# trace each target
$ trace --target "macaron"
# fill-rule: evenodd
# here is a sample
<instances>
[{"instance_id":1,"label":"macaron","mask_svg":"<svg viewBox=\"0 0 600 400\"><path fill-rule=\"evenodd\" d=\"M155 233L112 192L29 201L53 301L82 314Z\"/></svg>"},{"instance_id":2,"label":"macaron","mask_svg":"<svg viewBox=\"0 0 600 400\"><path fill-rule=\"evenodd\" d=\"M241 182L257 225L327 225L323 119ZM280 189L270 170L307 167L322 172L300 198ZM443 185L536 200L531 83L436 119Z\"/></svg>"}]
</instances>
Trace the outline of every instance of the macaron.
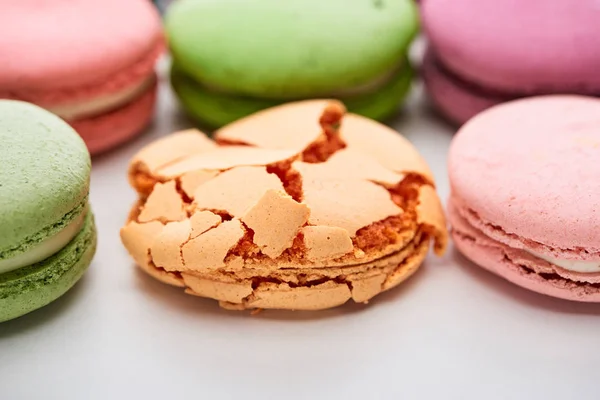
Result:
<instances>
[{"instance_id":1,"label":"macaron","mask_svg":"<svg viewBox=\"0 0 600 400\"><path fill-rule=\"evenodd\" d=\"M460 129L452 143L449 156L449 172L452 192L448 209L454 243L465 256L482 267L524 288L547 295L569 300L600 303L600 212L599 208L600 186L597 178L600 174L600 99L582 96L556 95L521 99L493 107L473 118Z\"/></svg>"},{"instance_id":2,"label":"macaron","mask_svg":"<svg viewBox=\"0 0 600 400\"><path fill-rule=\"evenodd\" d=\"M148 0L130 0L125 2L117 0L95 1L80 0L64 1L24 0L6 3L3 8L4 19L0 27L0 54L6 55L6 62L0 63L0 98L20 100L36 104L56 114L71 124L82 137L93 154L107 150L141 133L153 114L156 92L155 62L163 50L164 43L158 11Z\"/></svg>"},{"instance_id":3,"label":"macaron","mask_svg":"<svg viewBox=\"0 0 600 400\"><path fill-rule=\"evenodd\" d=\"M129 179L139 196L121 233L123 243L138 265L156 279L184 289L188 294L217 300L226 309L272 309L319 310L338 306L350 300L364 304L378 294L399 285L419 268L432 245L438 254L443 254L447 243L445 220L430 170L412 145L395 131L370 119L346 112L340 102L327 100L311 100L289 103L259 112L219 129L212 140L194 129L172 134L143 148L131 161Z\"/></svg>"},{"instance_id":4,"label":"macaron","mask_svg":"<svg viewBox=\"0 0 600 400\"><path fill-rule=\"evenodd\" d=\"M91 162L89 154L83 141L71 127L58 117L34 105L20 101L0 100L0 157L2 164L0 171L0 322L16 318L46 305L61 296L79 280L88 267L95 252L96 244L96 232L92 213L88 204L88 198Z\"/></svg>"},{"instance_id":5,"label":"macaron","mask_svg":"<svg viewBox=\"0 0 600 400\"><path fill-rule=\"evenodd\" d=\"M407 50L418 29L418 20L416 7L412 0L360 1L348 2L341 0L323 2L316 0L283 2L274 0L260 1L225 0L217 3L206 0L181 0L173 3L166 13L165 24L173 60L172 85L183 107L193 118L213 127L219 127L260 110L293 100L316 98L337 98L343 101L350 111L376 119L383 119L395 113L408 91L413 73L407 58Z\"/></svg>"},{"instance_id":6,"label":"macaron","mask_svg":"<svg viewBox=\"0 0 600 400\"><path fill-rule=\"evenodd\" d=\"M506 1L486 0L428 0L421 3L422 21L430 47L424 61L423 74L430 97L441 113L457 124L461 124L481 111L499 103L533 95L562 94L574 94L597 96L600 92L600 54L597 50L600 46L600 7L593 1L574 2L566 0L520 2L513 0Z\"/></svg>"}]
</instances>

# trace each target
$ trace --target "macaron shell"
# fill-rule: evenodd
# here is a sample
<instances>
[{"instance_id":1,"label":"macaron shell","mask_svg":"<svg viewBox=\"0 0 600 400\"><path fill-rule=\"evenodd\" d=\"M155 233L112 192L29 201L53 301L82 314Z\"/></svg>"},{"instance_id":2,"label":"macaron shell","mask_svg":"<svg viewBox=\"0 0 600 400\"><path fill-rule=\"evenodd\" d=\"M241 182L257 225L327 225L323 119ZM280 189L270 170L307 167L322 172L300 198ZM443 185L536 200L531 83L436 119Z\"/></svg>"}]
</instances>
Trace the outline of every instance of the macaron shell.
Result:
<instances>
[{"instance_id":1,"label":"macaron shell","mask_svg":"<svg viewBox=\"0 0 600 400\"><path fill-rule=\"evenodd\" d=\"M0 100L0 157L2 164L0 171L0 259L12 252L23 251L30 243L36 243L55 233L78 215L87 202L91 164L90 157L83 141L69 125L56 116L34 105L18 101Z\"/></svg>"},{"instance_id":2,"label":"macaron shell","mask_svg":"<svg viewBox=\"0 0 600 400\"><path fill-rule=\"evenodd\" d=\"M600 23L600 5L595 1L582 1L574 2L567 0L548 1L492 0L428 0L420 4L424 28L431 44L443 63L459 75L478 84L509 92L526 93L538 93L559 92L590 94L600 91L600 75L597 70L600 63Z\"/></svg>"},{"instance_id":3,"label":"macaron shell","mask_svg":"<svg viewBox=\"0 0 600 400\"><path fill-rule=\"evenodd\" d=\"M122 107L105 114L93 117L70 121L69 123L81 136L85 142L91 154L96 155L115 147L133 138L142 133L144 128L149 124L153 115L157 93L157 83L150 88L142 96Z\"/></svg>"},{"instance_id":4,"label":"macaron shell","mask_svg":"<svg viewBox=\"0 0 600 400\"><path fill-rule=\"evenodd\" d=\"M600 252L600 216L597 199L600 189L597 179L600 175L600 141L598 117L600 113L600 99L577 96L544 96L514 101L497 106L478 115L462 127L453 140L449 155L449 170L452 192L484 222L497 227L507 234L544 245L544 251L557 257L568 255L568 249L577 249L580 257L597 257Z\"/></svg>"},{"instance_id":5,"label":"macaron shell","mask_svg":"<svg viewBox=\"0 0 600 400\"><path fill-rule=\"evenodd\" d=\"M361 0L350 3L342 0L322 1L283 2L275 0L248 3L242 0L212 1L183 0L173 4L166 15L166 27L173 56L184 71L200 83L215 86L224 91L254 97L292 100L303 97L317 97L328 96L337 91L366 83L397 66L404 56L409 44L416 33L418 24L416 6L410 0L390 0L377 2Z\"/></svg>"},{"instance_id":6,"label":"macaron shell","mask_svg":"<svg viewBox=\"0 0 600 400\"><path fill-rule=\"evenodd\" d=\"M463 234L465 224L453 208L449 206L448 217L453 228L451 233L454 243L460 252L476 264L497 275L517 285L532 291L553 297L574 301L587 302L600 302L600 289L597 285L593 285L562 278L552 273L540 274L515 263L508 258L507 253L511 249L507 246L488 239L483 235L479 235L471 230L467 236Z\"/></svg>"},{"instance_id":7,"label":"macaron shell","mask_svg":"<svg viewBox=\"0 0 600 400\"><path fill-rule=\"evenodd\" d=\"M21 0L8 2L3 5L3 22L0 26L0 52L11 59L0 66L0 91L16 92L31 90L63 90L67 88L79 87L110 80L122 70L128 70L147 54L151 53L162 36L158 13L148 0L107 0L100 2L84 0L59 0L50 2L43 0Z\"/></svg>"},{"instance_id":8,"label":"macaron shell","mask_svg":"<svg viewBox=\"0 0 600 400\"><path fill-rule=\"evenodd\" d=\"M274 100L235 96L209 90L195 83L179 69L173 68L171 75L171 83L183 107L192 118L211 127L220 127L262 110L282 104L282 100ZM411 86L411 80L413 76L413 72L409 65L405 65L404 69L398 72L387 85L373 92L340 99L350 111L377 120L382 120L394 114L408 93Z\"/></svg>"},{"instance_id":9,"label":"macaron shell","mask_svg":"<svg viewBox=\"0 0 600 400\"><path fill-rule=\"evenodd\" d=\"M96 231L92 214L88 213L85 224L80 233L64 248L58 253L36 264L0 275L0 322L16 318L42 307L57 299L69 290L82 276L90 264L96 249Z\"/></svg>"},{"instance_id":10,"label":"macaron shell","mask_svg":"<svg viewBox=\"0 0 600 400\"><path fill-rule=\"evenodd\" d=\"M432 55L430 54L424 58L422 69L422 73L424 81L429 97L443 116L457 125L461 125L479 113L489 108L502 102L502 100L491 97L483 96L482 94L471 91L453 80L438 68Z\"/></svg>"},{"instance_id":11,"label":"macaron shell","mask_svg":"<svg viewBox=\"0 0 600 400\"><path fill-rule=\"evenodd\" d=\"M199 85L189 77L184 74L179 68L173 68L171 72L171 84L178 98L179 102L188 115L193 119L201 124L205 124L212 128L217 128L226 125L239 119L259 111L265 109L275 106L281 103L280 101L247 97L240 97L219 92L210 91Z\"/></svg>"},{"instance_id":12,"label":"macaron shell","mask_svg":"<svg viewBox=\"0 0 600 400\"><path fill-rule=\"evenodd\" d=\"M157 267L148 256L148 249L157 239L163 227L158 221L142 224L129 223L121 232L122 240L141 268L150 275L164 283L179 287L186 287L186 293L218 300L221 307L236 310L259 308L267 309L320 310L338 306L351 299L357 302L365 302L382 292L397 286L415 273L421 265L428 252L429 246L425 240L416 248L410 248L398 255L394 255L363 265L345 267L344 271L352 285L330 281L321 284L308 287L301 286L297 287L284 283L262 284L254 290L252 280L231 281L224 276L220 281L216 276L209 279L190 273L173 273ZM303 269L298 271L288 270L287 274L310 274L310 270ZM336 275L341 272L335 268L330 271L320 269L320 273ZM280 279L285 282L283 277L278 277L276 270L269 274L271 280ZM248 276L262 272L247 270Z\"/></svg>"}]
</instances>

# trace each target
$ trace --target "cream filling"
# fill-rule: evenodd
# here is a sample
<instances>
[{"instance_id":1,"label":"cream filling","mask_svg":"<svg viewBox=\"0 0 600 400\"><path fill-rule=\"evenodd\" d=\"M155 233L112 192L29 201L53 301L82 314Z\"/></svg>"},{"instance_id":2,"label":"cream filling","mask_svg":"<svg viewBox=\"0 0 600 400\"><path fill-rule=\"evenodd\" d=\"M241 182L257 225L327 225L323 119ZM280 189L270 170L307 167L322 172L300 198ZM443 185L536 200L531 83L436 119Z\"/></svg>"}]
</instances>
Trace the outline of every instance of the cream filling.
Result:
<instances>
[{"instance_id":1,"label":"cream filling","mask_svg":"<svg viewBox=\"0 0 600 400\"><path fill-rule=\"evenodd\" d=\"M339 90L329 94L330 96L335 97L340 97L358 95L371 92L376 90L384 86L392 80L399 71L403 64L401 64L375 77L369 81L352 87Z\"/></svg>"},{"instance_id":2,"label":"cream filling","mask_svg":"<svg viewBox=\"0 0 600 400\"><path fill-rule=\"evenodd\" d=\"M600 261L589 261L569 260L556 258L541 254L531 250L526 249L527 252L550 263L560 267L566 270L583 273L593 273L600 272Z\"/></svg>"},{"instance_id":3,"label":"cream filling","mask_svg":"<svg viewBox=\"0 0 600 400\"><path fill-rule=\"evenodd\" d=\"M43 260L58 252L68 244L82 229L87 211L87 207L72 221L64 228L54 235L44 240L25 252L8 259L0 260L0 273L4 273L33 264Z\"/></svg>"},{"instance_id":4,"label":"cream filling","mask_svg":"<svg viewBox=\"0 0 600 400\"><path fill-rule=\"evenodd\" d=\"M348 88L345 88L326 94L326 96L333 97L341 97L358 95L374 91L384 86L391 81L404 66L404 59L402 62L388 70L368 81ZM210 90L221 93L228 93L228 91L224 90L218 86L207 82L202 82L202 85Z\"/></svg>"},{"instance_id":5,"label":"cream filling","mask_svg":"<svg viewBox=\"0 0 600 400\"><path fill-rule=\"evenodd\" d=\"M98 115L109 111L131 102L147 90L154 84L155 76L153 75L135 85L127 87L117 92L103 95L87 100L74 103L67 103L50 107L46 107L47 110L57 115L66 120L73 120L88 116Z\"/></svg>"}]
</instances>

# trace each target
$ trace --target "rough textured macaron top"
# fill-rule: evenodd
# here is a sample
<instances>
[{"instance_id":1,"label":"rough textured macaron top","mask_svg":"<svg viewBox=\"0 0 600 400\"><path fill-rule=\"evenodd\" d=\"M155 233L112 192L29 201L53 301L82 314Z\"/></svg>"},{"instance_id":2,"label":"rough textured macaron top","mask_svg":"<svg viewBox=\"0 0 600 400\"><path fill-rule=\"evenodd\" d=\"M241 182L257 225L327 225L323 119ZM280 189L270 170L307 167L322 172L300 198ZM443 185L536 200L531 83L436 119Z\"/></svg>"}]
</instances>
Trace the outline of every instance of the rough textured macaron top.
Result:
<instances>
[{"instance_id":1,"label":"rough textured macaron top","mask_svg":"<svg viewBox=\"0 0 600 400\"><path fill-rule=\"evenodd\" d=\"M3 57L0 67L0 97L37 101L48 95L45 91L52 91L52 96L59 96L61 92L80 92L83 97L89 96L91 91L103 90L108 92L146 77L153 70L157 52L162 50L162 46L156 46L162 37L159 16L148 0L108 0L100 1L78 0L20 0L3 3L0 30L0 53Z\"/></svg>"},{"instance_id":2,"label":"rough textured macaron top","mask_svg":"<svg viewBox=\"0 0 600 400\"><path fill-rule=\"evenodd\" d=\"M121 231L124 243L139 264L147 269L149 263L160 270L161 279L180 286L180 273L204 273L227 267L239 272L245 267L270 271L282 268L314 270L329 267L365 264L433 240L436 252L444 252L447 240L444 216L427 167L412 145L390 128L356 115L344 115L344 107L335 101L313 100L286 104L263 111L228 126L217 132L213 141L194 129L173 134L142 149L131 162L130 181L140 195L140 202L133 208L129 223Z\"/></svg>"},{"instance_id":3,"label":"rough textured macaron top","mask_svg":"<svg viewBox=\"0 0 600 400\"><path fill-rule=\"evenodd\" d=\"M24 251L27 247L59 231L82 211L88 196L91 163L89 154L84 143L77 133L61 119L36 106L18 101L0 100L0 260Z\"/></svg>"},{"instance_id":4,"label":"rough textured macaron top","mask_svg":"<svg viewBox=\"0 0 600 400\"><path fill-rule=\"evenodd\" d=\"M574 259L598 258L600 251L600 162L600 100L579 96L544 96L515 101L498 106L479 114L462 127L453 141L449 156L449 170L454 204L460 208L467 209L489 236L499 237L512 247L533 249L542 254L559 258Z\"/></svg>"},{"instance_id":5,"label":"rough textured macaron top","mask_svg":"<svg viewBox=\"0 0 600 400\"><path fill-rule=\"evenodd\" d=\"M564 0L535 0L531 1L507 0L426 0L421 6L424 29L438 57L448 68L469 81L501 90L520 93L541 93L561 91L593 94L600 92L600 51L600 2L593 0L576 1Z\"/></svg>"},{"instance_id":6,"label":"rough textured macaron top","mask_svg":"<svg viewBox=\"0 0 600 400\"><path fill-rule=\"evenodd\" d=\"M173 4L166 15L166 28L172 53L178 66L201 83L226 91L253 96L280 98L298 98L304 96L334 96L336 91L364 84L396 67L401 62L408 46L417 31L417 13L415 4L409 0L362 0L350 2L339 0L323 2L319 0L292 1L182 0Z\"/></svg>"}]
</instances>

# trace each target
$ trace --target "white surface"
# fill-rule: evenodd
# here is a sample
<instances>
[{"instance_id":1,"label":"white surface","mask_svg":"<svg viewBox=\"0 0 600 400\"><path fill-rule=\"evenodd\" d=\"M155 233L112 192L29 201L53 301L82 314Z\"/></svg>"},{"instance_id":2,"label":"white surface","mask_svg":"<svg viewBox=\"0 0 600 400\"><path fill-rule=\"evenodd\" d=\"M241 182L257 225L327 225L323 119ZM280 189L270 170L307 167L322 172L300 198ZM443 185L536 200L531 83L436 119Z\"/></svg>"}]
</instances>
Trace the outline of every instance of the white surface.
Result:
<instances>
[{"instance_id":1,"label":"white surface","mask_svg":"<svg viewBox=\"0 0 600 400\"><path fill-rule=\"evenodd\" d=\"M122 247L118 233L136 196L125 179L128 160L143 144L190 124L175 108L168 86L162 85L160 96L160 111L149 133L123 148L94 160L91 200L99 230L99 249L91 268L80 283L63 298L37 312L0 325L0 400L39 399L259 399L586 399L598 398L600 384L597 369L600 358L600 306L562 301L527 292L477 268L451 250L442 260L431 256L419 273L398 289L379 296L367 306L351 304L333 310L313 313L268 311L252 317L249 313L220 310L216 302L185 295L181 290L160 283L140 272ZM393 124L421 150L435 173L442 198L447 199L446 154L454 130L431 114L416 89L404 113Z\"/></svg>"}]
</instances>

